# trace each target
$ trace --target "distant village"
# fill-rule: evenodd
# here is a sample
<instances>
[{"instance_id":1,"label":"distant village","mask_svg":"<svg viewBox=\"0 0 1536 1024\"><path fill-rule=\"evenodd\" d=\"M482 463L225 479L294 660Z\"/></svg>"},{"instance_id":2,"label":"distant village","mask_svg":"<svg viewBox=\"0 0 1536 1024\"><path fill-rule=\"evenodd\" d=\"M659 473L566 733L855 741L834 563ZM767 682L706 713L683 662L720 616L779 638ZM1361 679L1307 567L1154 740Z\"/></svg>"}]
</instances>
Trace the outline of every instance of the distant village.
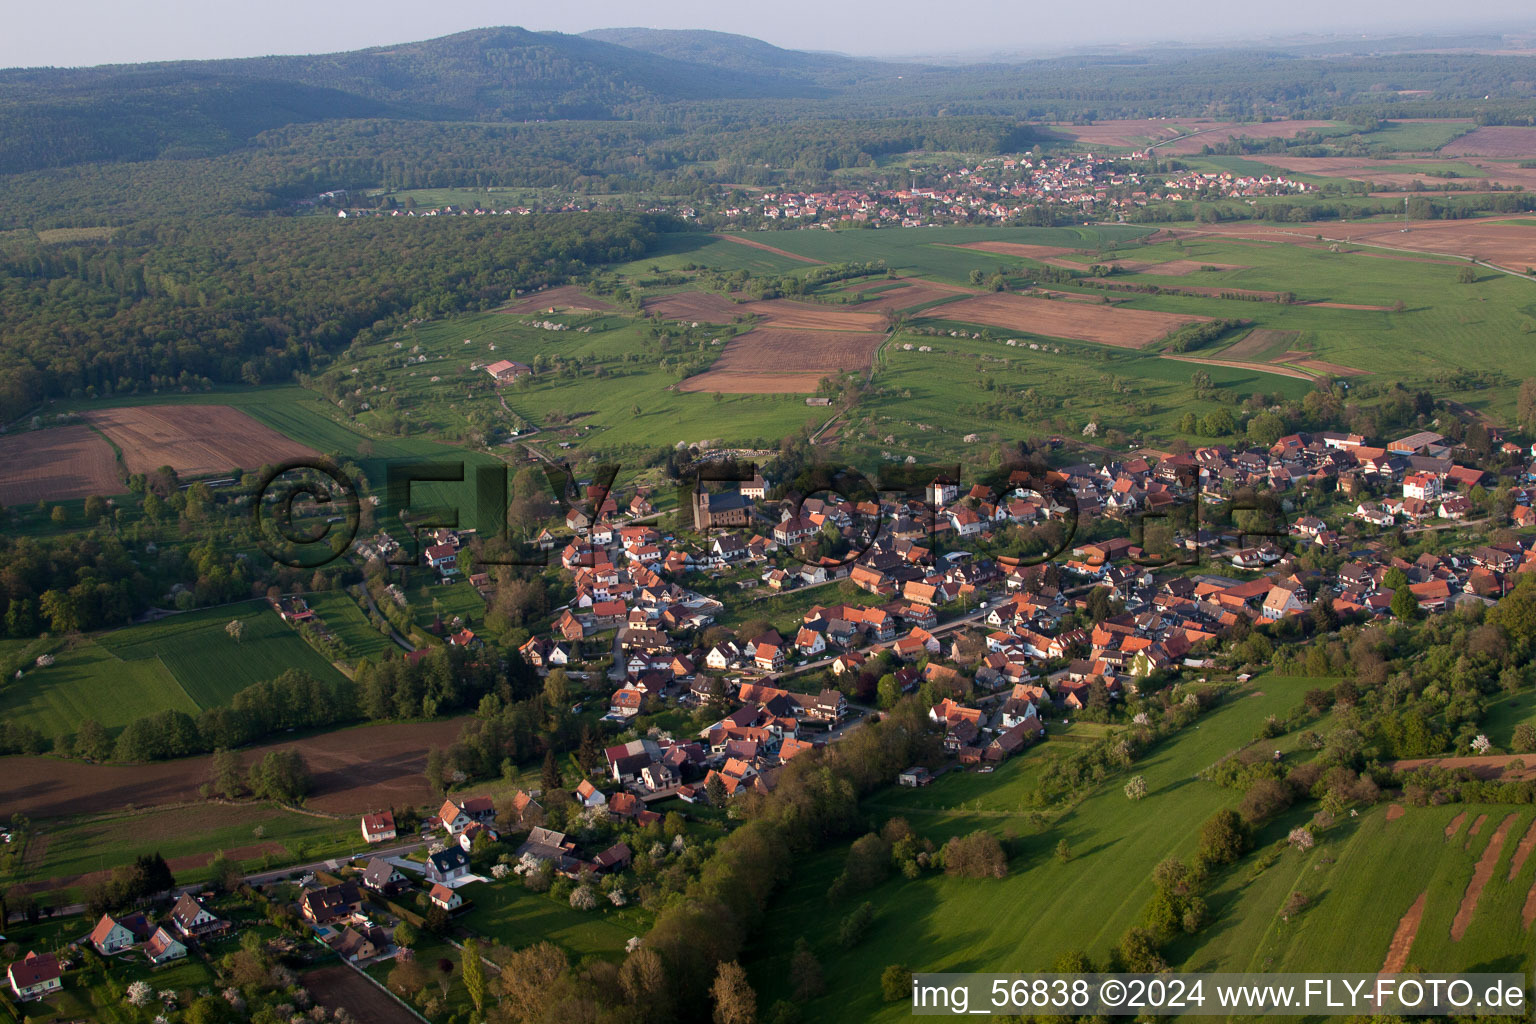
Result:
<instances>
[{"instance_id":1,"label":"distant village","mask_svg":"<svg viewBox=\"0 0 1536 1024\"><path fill-rule=\"evenodd\" d=\"M1279 175L1137 169L1135 163L1150 160L1151 152L1136 152L1129 157L1096 157L1092 154L998 156L942 173L937 184L894 189L852 188L806 192L769 190L755 192L750 203L724 201L715 209L700 207L698 199L679 206L650 206L646 212L670 212L690 221L708 213L741 227L792 222L801 225L869 224L910 227L944 224L1009 223L1040 209L1072 209L1084 216L1113 217L1161 201L1240 199L1305 193L1307 184ZM336 217L523 216L536 211L527 205L446 206L421 209L379 208L357 204L345 190L334 190L307 201L312 207L337 208ZM599 208L598 202L575 200L548 207L550 213Z\"/></svg>"}]
</instances>

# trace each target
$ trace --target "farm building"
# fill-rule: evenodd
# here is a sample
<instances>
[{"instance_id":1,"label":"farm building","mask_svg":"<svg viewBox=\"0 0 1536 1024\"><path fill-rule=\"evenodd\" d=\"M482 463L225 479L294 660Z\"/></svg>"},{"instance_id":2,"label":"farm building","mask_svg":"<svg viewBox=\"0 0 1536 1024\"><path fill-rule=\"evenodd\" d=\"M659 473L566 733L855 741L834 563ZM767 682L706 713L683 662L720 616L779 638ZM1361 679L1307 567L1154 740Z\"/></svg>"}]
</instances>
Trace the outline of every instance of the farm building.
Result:
<instances>
[{"instance_id":1,"label":"farm building","mask_svg":"<svg viewBox=\"0 0 1536 1024\"><path fill-rule=\"evenodd\" d=\"M485 369L498 384L515 382L519 377L532 374L534 370L528 365L509 360L500 360L486 366Z\"/></svg>"}]
</instances>

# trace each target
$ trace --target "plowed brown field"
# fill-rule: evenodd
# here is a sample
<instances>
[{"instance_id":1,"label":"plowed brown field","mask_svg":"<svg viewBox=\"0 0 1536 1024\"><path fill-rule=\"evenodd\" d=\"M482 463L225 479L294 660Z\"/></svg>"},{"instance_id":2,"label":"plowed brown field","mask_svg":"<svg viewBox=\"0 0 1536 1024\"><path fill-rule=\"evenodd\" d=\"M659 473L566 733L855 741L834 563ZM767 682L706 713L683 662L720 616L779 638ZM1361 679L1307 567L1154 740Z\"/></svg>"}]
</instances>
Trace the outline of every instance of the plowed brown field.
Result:
<instances>
[{"instance_id":1,"label":"plowed brown field","mask_svg":"<svg viewBox=\"0 0 1536 1024\"><path fill-rule=\"evenodd\" d=\"M1068 303L1020 295L993 293L939 306L933 313L943 319L998 327L1050 337L1079 340L1125 348L1143 348L1187 324L1208 321L1208 317L1077 303Z\"/></svg>"},{"instance_id":2,"label":"plowed brown field","mask_svg":"<svg viewBox=\"0 0 1536 1024\"><path fill-rule=\"evenodd\" d=\"M304 756L315 784L306 805L322 811L350 814L391 806L429 802L434 796L423 776L428 748L451 744L465 720L461 718L420 724L389 724L348 729L241 751L243 763L250 764L272 749L295 748ZM209 757L136 765L95 765L73 760L15 756L0 759L0 807L35 818L100 813L130 805L145 807L199 800L198 787L208 778Z\"/></svg>"},{"instance_id":3,"label":"plowed brown field","mask_svg":"<svg viewBox=\"0 0 1536 1024\"><path fill-rule=\"evenodd\" d=\"M43 499L59 500L119 494L125 491L110 444L99 434L83 423L0 437L0 505L8 506L34 503Z\"/></svg>"},{"instance_id":4,"label":"plowed brown field","mask_svg":"<svg viewBox=\"0 0 1536 1024\"><path fill-rule=\"evenodd\" d=\"M1441 154L1449 156L1481 156L1499 158L1536 157L1536 128L1515 126L1488 126L1479 128L1454 140L1439 150Z\"/></svg>"},{"instance_id":5,"label":"plowed brown field","mask_svg":"<svg viewBox=\"0 0 1536 1024\"><path fill-rule=\"evenodd\" d=\"M552 308L559 312L614 311L617 307L606 301L591 295L574 286L564 285L551 288L521 297L499 311L507 313L522 313L545 312Z\"/></svg>"},{"instance_id":6,"label":"plowed brown field","mask_svg":"<svg viewBox=\"0 0 1536 1024\"><path fill-rule=\"evenodd\" d=\"M128 472L149 473L167 464L184 477L226 472L234 468L255 469L265 464L315 456L319 453L261 424L235 408L216 405L165 405L116 408L90 411L85 416L121 449Z\"/></svg>"},{"instance_id":7,"label":"plowed brown field","mask_svg":"<svg viewBox=\"0 0 1536 1024\"><path fill-rule=\"evenodd\" d=\"M763 394L812 392L823 377L835 372L866 368L884 338L884 333L791 330L772 328L756 328L732 339L709 370L684 381L678 386L680 391Z\"/></svg>"}]
</instances>

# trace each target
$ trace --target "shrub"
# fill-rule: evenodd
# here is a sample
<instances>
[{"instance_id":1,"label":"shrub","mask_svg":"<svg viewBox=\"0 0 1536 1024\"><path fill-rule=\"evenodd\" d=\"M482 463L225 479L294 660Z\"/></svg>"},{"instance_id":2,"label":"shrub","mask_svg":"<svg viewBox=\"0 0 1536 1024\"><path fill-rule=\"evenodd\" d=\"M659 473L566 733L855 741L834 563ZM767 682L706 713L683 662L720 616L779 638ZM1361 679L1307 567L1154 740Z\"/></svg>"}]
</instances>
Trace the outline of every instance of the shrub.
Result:
<instances>
[{"instance_id":1,"label":"shrub","mask_svg":"<svg viewBox=\"0 0 1536 1024\"><path fill-rule=\"evenodd\" d=\"M1200 858L1208 864L1221 865L1233 863L1249 849L1252 840L1250 827L1235 810L1224 810L1216 813L1202 825L1200 840Z\"/></svg>"},{"instance_id":2,"label":"shrub","mask_svg":"<svg viewBox=\"0 0 1536 1024\"><path fill-rule=\"evenodd\" d=\"M881 984L882 996L886 1002L896 1002L910 996L912 985L912 973L911 969L902 964L892 964L883 971L881 977Z\"/></svg>"},{"instance_id":3,"label":"shrub","mask_svg":"<svg viewBox=\"0 0 1536 1024\"><path fill-rule=\"evenodd\" d=\"M838 938L840 945L846 948L856 945L866 934L874 919L874 909L871 903L864 902L842 920L839 929Z\"/></svg>"}]
</instances>

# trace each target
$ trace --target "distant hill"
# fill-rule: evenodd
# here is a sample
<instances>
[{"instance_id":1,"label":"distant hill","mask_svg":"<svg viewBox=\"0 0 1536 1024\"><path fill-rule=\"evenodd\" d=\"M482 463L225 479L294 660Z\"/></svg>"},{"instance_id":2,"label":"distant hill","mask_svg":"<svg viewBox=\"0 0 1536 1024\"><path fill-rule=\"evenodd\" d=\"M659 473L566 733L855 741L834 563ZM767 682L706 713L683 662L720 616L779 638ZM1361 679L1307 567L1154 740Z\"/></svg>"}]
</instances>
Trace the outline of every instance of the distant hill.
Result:
<instances>
[{"instance_id":1,"label":"distant hill","mask_svg":"<svg viewBox=\"0 0 1536 1024\"><path fill-rule=\"evenodd\" d=\"M784 49L749 36L705 30L662 30L643 28L607 28L581 33L584 38L619 45L666 58L714 67L760 74L798 75L810 78L887 73L898 67L894 64L834 54Z\"/></svg>"},{"instance_id":2,"label":"distant hill","mask_svg":"<svg viewBox=\"0 0 1536 1024\"><path fill-rule=\"evenodd\" d=\"M385 116L435 120L521 121L547 119L600 120L633 116L641 109L682 101L767 98L820 98L829 92L801 75L690 62L596 39L510 27L470 31L427 41L334 54L109 66L81 69L23 69L0 72L0 173L97 160L135 159L222 152L264 130L289 124L337 118Z\"/></svg>"}]
</instances>

